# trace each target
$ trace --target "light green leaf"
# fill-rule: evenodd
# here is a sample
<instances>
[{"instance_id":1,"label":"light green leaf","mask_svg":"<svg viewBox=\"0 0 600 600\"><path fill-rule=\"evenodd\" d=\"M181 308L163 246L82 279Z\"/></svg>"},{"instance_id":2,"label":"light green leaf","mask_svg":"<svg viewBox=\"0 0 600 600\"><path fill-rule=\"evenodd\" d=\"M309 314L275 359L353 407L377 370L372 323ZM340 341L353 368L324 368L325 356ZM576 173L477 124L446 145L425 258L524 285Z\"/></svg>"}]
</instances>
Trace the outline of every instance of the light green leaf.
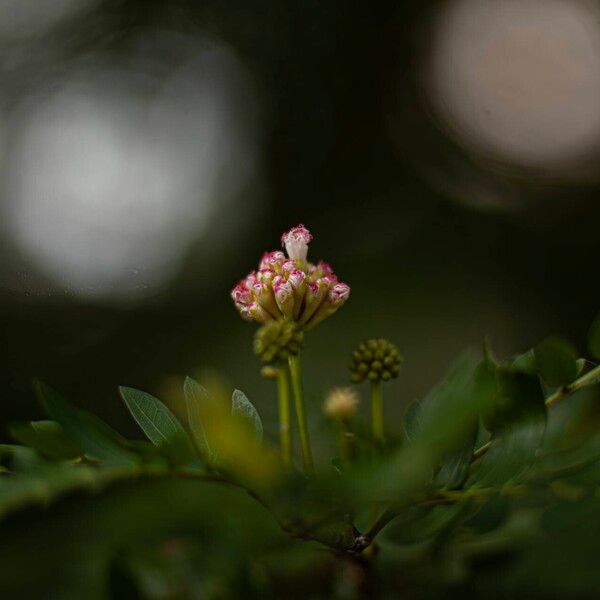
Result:
<instances>
[{"instance_id":1,"label":"light green leaf","mask_svg":"<svg viewBox=\"0 0 600 600\"><path fill-rule=\"evenodd\" d=\"M557 337L550 337L539 344L534 350L536 365L539 374L547 384L554 387L568 384L576 378L578 373L577 356L576 350L569 342Z\"/></svg>"},{"instance_id":2,"label":"light green leaf","mask_svg":"<svg viewBox=\"0 0 600 600\"><path fill-rule=\"evenodd\" d=\"M186 377L184 384L184 394L188 416L188 422L196 447L201 454L211 460L215 458L206 435L206 431L202 423L203 406L207 403L211 401L208 393L206 389L196 381L190 377Z\"/></svg>"},{"instance_id":3,"label":"light green leaf","mask_svg":"<svg viewBox=\"0 0 600 600\"><path fill-rule=\"evenodd\" d=\"M232 415L235 417L240 417L249 423L255 433L258 440L262 442L263 436L263 427L261 419L256 409L243 392L235 388L232 395Z\"/></svg>"},{"instance_id":4,"label":"light green leaf","mask_svg":"<svg viewBox=\"0 0 600 600\"><path fill-rule=\"evenodd\" d=\"M99 419L87 413L72 406L54 390L40 381L36 381L34 387L37 395L49 416L61 425L66 435L74 442L83 449L86 455L97 459L107 464L117 466L131 466L138 462L137 457L119 444L115 439L120 436L107 425L102 422L102 427L98 425ZM111 435L107 435L107 431L112 431Z\"/></svg>"}]
</instances>

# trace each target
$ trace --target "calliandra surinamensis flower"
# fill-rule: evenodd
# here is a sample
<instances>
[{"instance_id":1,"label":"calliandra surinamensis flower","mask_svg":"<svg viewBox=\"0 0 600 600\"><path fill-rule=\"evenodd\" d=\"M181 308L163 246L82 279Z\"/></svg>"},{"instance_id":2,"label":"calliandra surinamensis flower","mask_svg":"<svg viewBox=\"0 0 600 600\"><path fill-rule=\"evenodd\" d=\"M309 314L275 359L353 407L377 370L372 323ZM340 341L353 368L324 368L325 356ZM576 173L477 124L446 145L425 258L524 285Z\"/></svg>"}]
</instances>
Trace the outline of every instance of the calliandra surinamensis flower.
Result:
<instances>
[{"instance_id":1,"label":"calliandra surinamensis flower","mask_svg":"<svg viewBox=\"0 0 600 600\"><path fill-rule=\"evenodd\" d=\"M235 305L242 317L264 325L274 321L289 320L294 322L303 330L309 330L334 313L345 303L350 294L350 288L346 283L340 282L329 264L323 261L313 264L307 261L308 244L312 239L312 234L300 223L282 235L281 241L286 250L288 256L278 250L265 253L260 261L258 270L250 273L235 286L231 293Z\"/></svg>"}]
</instances>

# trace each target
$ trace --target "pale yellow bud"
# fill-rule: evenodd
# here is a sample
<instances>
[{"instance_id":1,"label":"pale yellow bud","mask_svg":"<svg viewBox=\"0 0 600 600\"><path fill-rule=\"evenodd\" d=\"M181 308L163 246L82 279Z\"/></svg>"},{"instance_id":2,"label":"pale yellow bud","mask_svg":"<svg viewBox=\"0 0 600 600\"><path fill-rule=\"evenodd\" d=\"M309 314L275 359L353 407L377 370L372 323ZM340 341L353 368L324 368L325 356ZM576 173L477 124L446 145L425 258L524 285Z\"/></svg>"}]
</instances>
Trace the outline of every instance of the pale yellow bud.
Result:
<instances>
[{"instance_id":1,"label":"pale yellow bud","mask_svg":"<svg viewBox=\"0 0 600 600\"><path fill-rule=\"evenodd\" d=\"M333 419L340 420L346 420L354 416L357 410L359 402L358 394L351 388L335 388L330 391L325 400L324 407L324 411L327 416Z\"/></svg>"}]
</instances>

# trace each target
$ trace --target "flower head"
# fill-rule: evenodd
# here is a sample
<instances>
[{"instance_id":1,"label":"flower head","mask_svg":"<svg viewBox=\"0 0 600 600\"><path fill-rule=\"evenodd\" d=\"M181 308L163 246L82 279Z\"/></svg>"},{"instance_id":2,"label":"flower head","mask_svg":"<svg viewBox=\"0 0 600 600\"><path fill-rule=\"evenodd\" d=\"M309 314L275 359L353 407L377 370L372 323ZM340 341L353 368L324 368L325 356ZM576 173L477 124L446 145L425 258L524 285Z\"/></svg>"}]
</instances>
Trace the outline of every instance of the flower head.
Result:
<instances>
[{"instance_id":1,"label":"flower head","mask_svg":"<svg viewBox=\"0 0 600 600\"><path fill-rule=\"evenodd\" d=\"M363 342L353 351L350 362L351 379L355 383L359 383L368 378L371 381L386 381L398 377L403 358L398 349L394 344L385 339L382 338L378 339L373 339Z\"/></svg>"},{"instance_id":2,"label":"flower head","mask_svg":"<svg viewBox=\"0 0 600 600\"><path fill-rule=\"evenodd\" d=\"M326 415L331 418L336 420L345 421L349 419L355 415L359 404L359 398L356 392L351 388L335 388L330 391L325 400L323 408Z\"/></svg>"},{"instance_id":3,"label":"flower head","mask_svg":"<svg viewBox=\"0 0 600 600\"><path fill-rule=\"evenodd\" d=\"M235 305L243 318L263 324L275 321L289 320L300 326L302 330L309 330L339 309L349 297L350 287L339 280L328 263L321 261L315 264L306 261L308 244L312 239L312 234L302 225L298 225L282 235L282 243L288 252L288 257L281 251L266 252L261 258L258 270L251 272L235 286L231 293Z\"/></svg>"}]
</instances>

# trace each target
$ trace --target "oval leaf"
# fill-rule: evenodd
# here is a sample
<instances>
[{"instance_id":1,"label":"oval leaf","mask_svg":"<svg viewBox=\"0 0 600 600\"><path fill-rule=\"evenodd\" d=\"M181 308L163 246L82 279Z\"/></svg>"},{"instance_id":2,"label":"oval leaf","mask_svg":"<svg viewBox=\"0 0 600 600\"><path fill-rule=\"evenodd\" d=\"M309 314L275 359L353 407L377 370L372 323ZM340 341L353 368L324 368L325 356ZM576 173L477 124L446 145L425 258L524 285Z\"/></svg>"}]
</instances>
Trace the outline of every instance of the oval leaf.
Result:
<instances>
[{"instance_id":1,"label":"oval leaf","mask_svg":"<svg viewBox=\"0 0 600 600\"><path fill-rule=\"evenodd\" d=\"M534 350L537 370L539 374L546 383L553 387L565 385L573 381L577 376L578 371L577 358L577 353L570 343L558 337L551 337L540 343Z\"/></svg>"},{"instance_id":2,"label":"oval leaf","mask_svg":"<svg viewBox=\"0 0 600 600\"><path fill-rule=\"evenodd\" d=\"M120 445L115 439L120 435L102 421L102 427L98 426L99 419L82 410L76 409L54 390L40 381L35 381L34 388L36 393L48 415L62 426L65 434L79 446L86 454L107 464L118 465L132 465L138 462L137 457ZM107 435L107 431L111 431L111 436Z\"/></svg>"},{"instance_id":3,"label":"oval leaf","mask_svg":"<svg viewBox=\"0 0 600 600\"><path fill-rule=\"evenodd\" d=\"M243 392L237 389L235 389L232 395L232 415L243 419L248 422L248 423L255 433L258 440L262 442L263 436L263 427L261 419L256 409Z\"/></svg>"},{"instance_id":4,"label":"oval leaf","mask_svg":"<svg viewBox=\"0 0 600 600\"><path fill-rule=\"evenodd\" d=\"M199 452L206 457L211 460L215 458L208 440L205 429L202 423L203 408L210 399L209 395L206 389L191 377L186 377L184 384L184 394L188 416L188 422L193 438L195 444Z\"/></svg>"},{"instance_id":5,"label":"oval leaf","mask_svg":"<svg viewBox=\"0 0 600 600\"><path fill-rule=\"evenodd\" d=\"M143 391L127 387L120 387L119 391L125 403L135 420L151 442L157 446L168 444L172 439L187 435L181 424L168 408L159 400L153 396Z\"/></svg>"}]
</instances>

